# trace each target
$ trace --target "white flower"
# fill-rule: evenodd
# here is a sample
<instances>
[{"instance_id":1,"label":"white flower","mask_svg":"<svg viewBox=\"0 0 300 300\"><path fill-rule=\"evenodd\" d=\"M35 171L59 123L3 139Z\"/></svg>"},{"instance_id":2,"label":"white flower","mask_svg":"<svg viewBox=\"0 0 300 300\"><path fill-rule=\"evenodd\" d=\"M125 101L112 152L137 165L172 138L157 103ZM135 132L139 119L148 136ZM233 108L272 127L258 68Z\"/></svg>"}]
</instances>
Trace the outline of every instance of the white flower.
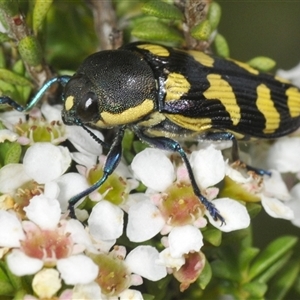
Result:
<instances>
[{"instance_id":1,"label":"white flower","mask_svg":"<svg viewBox=\"0 0 300 300\"><path fill-rule=\"evenodd\" d=\"M275 142L270 148L268 152L267 159L268 168L272 169L276 169L278 171L282 173L289 172L295 173L300 171L300 138L296 137L284 137L275 141Z\"/></svg>"},{"instance_id":2,"label":"white flower","mask_svg":"<svg viewBox=\"0 0 300 300\"><path fill-rule=\"evenodd\" d=\"M128 224L126 229L126 233L130 241L139 242L149 240L153 237L159 232L161 231L165 224L165 221L158 207L153 204L150 200L141 200L135 204L130 207L128 213Z\"/></svg>"},{"instance_id":3,"label":"white flower","mask_svg":"<svg viewBox=\"0 0 300 300\"><path fill-rule=\"evenodd\" d=\"M20 247L20 240L23 240L25 237L25 235L22 228L22 225L17 217L14 213L12 213L2 210L0 210L0 247Z\"/></svg>"},{"instance_id":4,"label":"white flower","mask_svg":"<svg viewBox=\"0 0 300 300\"><path fill-rule=\"evenodd\" d=\"M116 239L122 235L123 231L123 218L124 214L121 208L113 204L108 201L103 200L94 206L89 218L88 222L90 233L96 240L112 240Z\"/></svg>"},{"instance_id":5,"label":"white flower","mask_svg":"<svg viewBox=\"0 0 300 300\"><path fill-rule=\"evenodd\" d=\"M131 271L143 277L152 281L156 281L162 279L167 275L166 268L163 266L158 264L159 254L156 248L149 246L138 246L131 251L126 257L125 261Z\"/></svg>"},{"instance_id":6,"label":"white flower","mask_svg":"<svg viewBox=\"0 0 300 300\"><path fill-rule=\"evenodd\" d=\"M61 279L59 278L59 274L58 270L45 268L38 272L34 277L32 282L32 286L35 293L35 294L39 296L39 298L52 298L61 287Z\"/></svg>"},{"instance_id":7,"label":"white flower","mask_svg":"<svg viewBox=\"0 0 300 300\"><path fill-rule=\"evenodd\" d=\"M204 189L214 185L220 182L224 178L225 174L225 163L222 154L220 150L216 150L214 146L210 145L209 147L197 151L193 151L190 157L190 162L193 169L195 178L198 186Z\"/></svg>"},{"instance_id":8,"label":"white flower","mask_svg":"<svg viewBox=\"0 0 300 300\"><path fill-rule=\"evenodd\" d=\"M172 229L168 237L169 248L170 250L170 255L175 258L179 258L186 254L190 252L195 252L193 251L199 252L203 244L203 237L201 231L197 228L191 225L184 225L186 226L175 227Z\"/></svg>"},{"instance_id":9,"label":"white flower","mask_svg":"<svg viewBox=\"0 0 300 300\"><path fill-rule=\"evenodd\" d=\"M50 143L34 143L26 152L23 160L23 164L26 174L39 183L45 183L53 180L64 174L69 167L71 163L71 157L69 151L66 147L56 146Z\"/></svg>"},{"instance_id":10,"label":"white flower","mask_svg":"<svg viewBox=\"0 0 300 300\"><path fill-rule=\"evenodd\" d=\"M74 286L72 293L72 300L77 300L81 299L90 300L95 300L95 299L99 300L103 299L101 296L101 290L100 286L96 283L95 282L91 282L87 284L79 284Z\"/></svg>"},{"instance_id":11,"label":"white flower","mask_svg":"<svg viewBox=\"0 0 300 300\"><path fill-rule=\"evenodd\" d=\"M167 187L171 185L175 179L175 171L173 165L167 156L166 152L158 149L146 148L135 156L131 164L132 169L136 178L141 180L143 184L152 189L156 191L164 191Z\"/></svg>"},{"instance_id":12,"label":"white flower","mask_svg":"<svg viewBox=\"0 0 300 300\"><path fill-rule=\"evenodd\" d=\"M98 266L90 259L87 256L80 254L74 255L67 258L59 259L57 262L57 268L60 273L66 284L72 284L70 285L79 284L86 284L91 282L97 277L98 273Z\"/></svg>"},{"instance_id":13,"label":"white flower","mask_svg":"<svg viewBox=\"0 0 300 300\"><path fill-rule=\"evenodd\" d=\"M300 183L298 183L292 188L290 192L291 192L292 200L286 203L292 210L294 213L294 217L291 221L295 226L300 227Z\"/></svg>"},{"instance_id":14,"label":"white flower","mask_svg":"<svg viewBox=\"0 0 300 300\"><path fill-rule=\"evenodd\" d=\"M185 261L185 260L184 256L177 257L173 257L170 252L170 248L168 247L167 246L159 255L159 261L157 261L168 268L170 268L178 270L184 265Z\"/></svg>"},{"instance_id":15,"label":"white flower","mask_svg":"<svg viewBox=\"0 0 300 300\"><path fill-rule=\"evenodd\" d=\"M0 143L2 143L7 140L11 142L13 142L17 140L18 136L17 134L7 129L3 129L1 130L0 131Z\"/></svg>"},{"instance_id":16,"label":"white flower","mask_svg":"<svg viewBox=\"0 0 300 300\"><path fill-rule=\"evenodd\" d=\"M241 204L237 201L229 198L222 198L211 201L216 207L225 220L225 224L221 224L220 220L215 221L209 213L206 213L207 217L208 217L211 224L222 231L228 232L241 229L246 228L250 225L250 217L245 206Z\"/></svg>"},{"instance_id":17,"label":"white flower","mask_svg":"<svg viewBox=\"0 0 300 300\"><path fill-rule=\"evenodd\" d=\"M60 220L61 212L58 201L41 195L32 197L29 205L24 208L29 221L17 222L8 212L0 211L4 216L3 221L7 221L11 220L9 227L0 227L0 246L14 245L15 249L7 255L7 263L9 268L15 275L20 276L34 274L43 268L43 266L52 267L56 265L62 279L68 284L85 284L95 279L98 273L98 268L89 257L87 257L81 253L87 248L93 249L92 244L84 230L82 224L76 220ZM12 235L5 243L5 235Z\"/></svg>"},{"instance_id":18,"label":"white flower","mask_svg":"<svg viewBox=\"0 0 300 300\"><path fill-rule=\"evenodd\" d=\"M276 74L278 76L290 81L295 85L299 87L300 87L300 62L298 65L291 69L287 71L279 69Z\"/></svg>"},{"instance_id":19,"label":"white flower","mask_svg":"<svg viewBox=\"0 0 300 300\"><path fill-rule=\"evenodd\" d=\"M275 218L280 218L284 219L291 220L294 218L294 213L291 208L286 205L276 198L271 197L267 197L264 195L261 196L261 201L262 205L267 213L271 216Z\"/></svg>"}]
</instances>

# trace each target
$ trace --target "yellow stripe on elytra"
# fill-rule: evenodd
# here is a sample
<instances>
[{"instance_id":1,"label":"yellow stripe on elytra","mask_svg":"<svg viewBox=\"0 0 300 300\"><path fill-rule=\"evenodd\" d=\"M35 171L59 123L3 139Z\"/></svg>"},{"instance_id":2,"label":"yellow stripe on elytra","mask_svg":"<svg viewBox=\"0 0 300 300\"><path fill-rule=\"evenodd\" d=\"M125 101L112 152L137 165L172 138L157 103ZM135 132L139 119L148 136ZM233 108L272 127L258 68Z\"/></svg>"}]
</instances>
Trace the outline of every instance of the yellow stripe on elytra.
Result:
<instances>
[{"instance_id":1,"label":"yellow stripe on elytra","mask_svg":"<svg viewBox=\"0 0 300 300\"><path fill-rule=\"evenodd\" d=\"M237 125L241 118L241 114L239 105L238 105L236 97L229 83L225 80L221 78L221 75L215 74L211 74L206 77L210 84L210 86L203 94L206 99L210 99L214 100L218 99L224 106L227 112L228 112L233 123L233 125Z\"/></svg>"},{"instance_id":2,"label":"yellow stripe on elytra","mask_svg":"<svg viewBox=\"0 0 300 300\"><path fill-rule=\"evenodd\" d=\"M194 57L194 59L203 65L209 67L213 67L214 59L206 54L202 52L190 50L191 51L186 51Z\"/></svg>"},{"instance_id":3,"label":"yellow stripe on elytra","mask_svg":"<svg viewBox=\"0 0 300 300\"><path fill-rule=\"evenodd\" d=\"M257 88L257 98L256 103L257 107L259 110L264 116L266 121L265 128L263 131L265 133L272 133L277 129L279 128L280 124L280 113L279 113L274 105L274 101L271 98L271 90L264 84L260 84Z\"/></svg>"},{"instance_id":4,"label":"yellow stripe on elytra","mask_svg":"<svg viewBox=\"0 0 300 300\"><path fill-rule=\"evenodd\" d=\"M74 104L74 96L68 96L65 101L64 103L64 107L66 111L67 111L71 110Z\"/></svg>"},{"instance_id":5,"label":"yellow stripe on elytra","mask_svg":"<svg viewBox=\"0 0 300 300\"><path fill-rule=\"evenodd\" d=\"M287 104L291 117L298 117L300 114L300 92L298 88L294 87L291 87L286 90L286 96L288 97L287 102Z\"/></svg>"},{"instance_id":6,"label":"yellow stripe on elytra","mask_svg":"<svg viewBox=\"0 0 300 300\"><path fill-rule=\"evenodd\" d=\"M192 130L194 131L201 132L210 129L212 126L212 122L210 118L192 118L184 116L177 114L165 114L167 118L173 122L174 123L186 129Z\"/></svg>"},{"instance_id":7,"label":"yellow stripe on elytra","mask_svg":"<svg viewBox=\"0 0 300 300\"><path fill-rule=\"evenodd\" d=\"M154 107L154 101L150 99L145 99L140 105L133 107L127 109L120 113L112 113L105 111L100 114L101 116L101 120L100 120L95 124L101 127L106 127L131 123L139 120L139 119L153 111Z\"/></svg>"},{"instance_id":8,"label":"yellow stripe on elytra","mask_svg":"<svg viewBox=\"0 0 300 300\"><path fill-rule=\"evenodd\" d=\"M184 94L188 92L191 86L189 82L187 80L182 74L176 73L170 73L167 78L165 82L165 86L166 94L165 101L179 100L178 99Z\"/></svg>"},{"instance_id":9,"label":"yellow stripe on elytra","mask_svg":"<svg viewBox=\"0 0 300 300\"><path fill-rule=\"evenodd\" d=\"M169 51L164 47L159 45L145 44L141 44L143 45L138 45L137 48L144 49L149 51L153 54L158 56L167 57L170 55Z\"/></svg>"},{"instance_id":10,"label":"yellow stripe on elytra","mask_svg":"<svg viewBox=\"0 0 300 300\"><path fill-rule=\"evenodd\" d=\"M253 75L258 75L259 73L259 71L251 67L247 64L242 62L231 59L228 59L238 65L240 67L244 69L250 73L255 74Z\"/></svg>"}]
</instances>

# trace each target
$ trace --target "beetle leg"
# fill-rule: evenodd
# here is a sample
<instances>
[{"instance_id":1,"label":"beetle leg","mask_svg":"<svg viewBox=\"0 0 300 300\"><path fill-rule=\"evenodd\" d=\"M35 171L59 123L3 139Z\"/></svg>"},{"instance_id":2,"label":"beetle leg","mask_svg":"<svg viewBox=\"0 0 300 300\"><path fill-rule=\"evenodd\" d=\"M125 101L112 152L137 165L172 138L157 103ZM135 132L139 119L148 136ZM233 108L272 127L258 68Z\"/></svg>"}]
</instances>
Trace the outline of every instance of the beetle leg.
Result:
<instances>
[{"instance_id":1,"label":"beetle leg","mask_svg":"<svg viewBox=\"0 0 300 300\"><path fill-rule=\"evenodd\" d=\"M252 171L261 176L266 175L271 176L271 172L268 171L263 169L253 167L249 165L242 162L239 155L239 151L238 142L236 138L233 133L227 132L210 132L206 133L205 138L206 139L214 141L226 141L231 140L232 142L232 159L235 163L237 161L243 163L248 171Z\"/></svg>"},{"instance_id":2,"label":"beetle leg","mask_svg":"<svg viewBox=\"0 0 300 300\"><path fill-rule=\"evenodd\" d=\"M179 153L187 168L192 187L195 194L199 199L213 218L215 220L220 220L222 224L226 222L225 221L213 203L208 200L202 195L198 186L195 179L192 169L186 154L178 142L166 137L150 137L140 130L133 128L138 137L143 141L156 148L160 149Z\"/></svg>"},{"instance_id":3,"label":"beetle leg","mask_svg":"<svg viewBox=\"0 0 300 300\"><path fill-rule=\"evenodd\" d=\"M68 209L70 212L70 217L75 218L76 218L75 211L75 207L74 207L79 200L99 188L107 179L109 175L111 175L118 165L121 159L122 153L122 141L124 134L125 127L120 127L115 137L111 147L107 155L106 161L104 166L103 169L103 176L95 183L90 187L82 192L72 197L69 201Z\"/></svg>"},{"instance_id":4,"label":"beetle leg","mask_svg":"<svg viewBox=\"0 0 300 300\"><path fill-rule=\"evenodd\" d=\"M72 76L59 76L53 78L46 82L36 94L28 103L28 104L24 107L20 105L9 97L0 97L0 104L7 104L12 107L16 110L20 112L27 112L33 108L40 100L45 93L54 83L58 83L62 85L64 87L71 77Z\"/></svg>"}]
</instances>

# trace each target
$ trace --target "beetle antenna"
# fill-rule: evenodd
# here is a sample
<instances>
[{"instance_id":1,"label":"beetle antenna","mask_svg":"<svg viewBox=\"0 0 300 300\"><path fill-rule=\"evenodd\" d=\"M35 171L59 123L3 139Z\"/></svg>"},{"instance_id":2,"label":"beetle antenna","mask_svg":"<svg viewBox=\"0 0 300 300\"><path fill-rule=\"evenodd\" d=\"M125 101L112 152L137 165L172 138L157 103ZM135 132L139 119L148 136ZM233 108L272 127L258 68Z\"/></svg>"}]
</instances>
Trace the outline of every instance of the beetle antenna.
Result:
<instances>
[{"instance_id":1,"label":"beetle antenna","mask_svg":"<svg viewBox=\"0 0 300 300\"><path fill-rule=\"evenodd\" d=\"M81 123L78 125L80 126L87 132L88 132L91 137L99 144L106 148L110 148L110 145L105 142L96 136L91 130Z\"/></svg>"}]
</instances>

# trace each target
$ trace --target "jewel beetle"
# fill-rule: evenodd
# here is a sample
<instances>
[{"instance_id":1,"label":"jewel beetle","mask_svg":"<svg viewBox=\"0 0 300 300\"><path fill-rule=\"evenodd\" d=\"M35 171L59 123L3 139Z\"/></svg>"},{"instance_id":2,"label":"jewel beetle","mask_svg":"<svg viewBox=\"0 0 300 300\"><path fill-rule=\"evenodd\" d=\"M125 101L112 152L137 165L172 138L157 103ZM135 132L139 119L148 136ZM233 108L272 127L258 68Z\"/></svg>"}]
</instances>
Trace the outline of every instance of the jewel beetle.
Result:
<instances>
[{"instance_id":1,"label":"jewel beetle","mask_svg":"<svg viewBox=\"0 0 300 300\"><path fill-rule=\"evenodd\" d=\"M141 42L134 42L115 50L100 51L86 58L73 76L58 76L45 83L26 107L22 107L9 97L0 97L0 104L7 104L19 111L29 111L41 98L47 89L55 83L60 83L64 88L62 118L65 124L82 126L97 142L107 146L105 142L96 138L86 126L101 128L117 128L116 135L109 149L102 178L89 188L69 200L70 215L75 218L74 205L82 198L100 187L115 169L120 161L122 154L121 142L126 128L132 130L138 138L153 147L178 153L186 165L194 193L215 220L226 222L214 205L204 197L196 183L191 166L185 152L177 140L184 138L192 138L213 140L229 140L233 141L232 154L234 160L239 160L237 140L246 140L256 138L270 139L286 135L296 130L300 125L300 90L285 80L258 71L241 62L210 56L202 52L194 51L185 51L157 44ZM254 171L263 173L263 170L254 169Z\"/></svg>"}]
</instances>

